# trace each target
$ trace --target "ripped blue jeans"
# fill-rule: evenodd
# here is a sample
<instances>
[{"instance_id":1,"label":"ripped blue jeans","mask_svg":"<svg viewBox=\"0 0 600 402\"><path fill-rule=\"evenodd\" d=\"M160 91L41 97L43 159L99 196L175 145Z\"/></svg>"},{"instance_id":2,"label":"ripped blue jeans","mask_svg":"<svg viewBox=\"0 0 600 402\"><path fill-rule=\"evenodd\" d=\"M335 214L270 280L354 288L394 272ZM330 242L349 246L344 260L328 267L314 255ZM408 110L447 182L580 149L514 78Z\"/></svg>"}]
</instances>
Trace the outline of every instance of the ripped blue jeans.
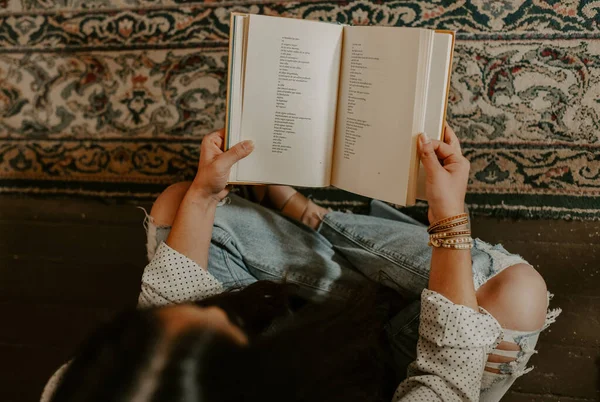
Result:
<instances>
[{"instance_id":1,"label":"ripped blue jeans","mask_svg":"<svg viewBox=\"0 0 600 402\"><path fill-rule=\"evenodd\" d=\"M336 212L327 213L317 231L290 220L273 211L231 194L217 210L209 254L208 270L228 288L239 288L260 280L285 280L299 285L311 295L349 295L367 280L374 280L394 289L411 302L386 324L397 372L406 374L409 363L415 359L418 333L421 291L427 287L431 256L426 229L424 225L381 202L372 201L370 215L358 215ZM480 401L498 401L519 376L529 371L526 366L537 342L539 333L554 321L560 310L549 311L544 327L538 331L524 332L504 329L503 340L520 345L520 351L495 350L491 353L517 359L509 363L487 363L488 367L499 370L500 374L484 371L481 388ZM476 239L472 254L473 279L476 289L504 269L519 263L527 263L519 256L511 254L500 246L493 246ZM151 259L160 242L166 240L171 227L156 227L150 218L147 224L148 242L148 258Z\"/></svg>"}]
</instances>

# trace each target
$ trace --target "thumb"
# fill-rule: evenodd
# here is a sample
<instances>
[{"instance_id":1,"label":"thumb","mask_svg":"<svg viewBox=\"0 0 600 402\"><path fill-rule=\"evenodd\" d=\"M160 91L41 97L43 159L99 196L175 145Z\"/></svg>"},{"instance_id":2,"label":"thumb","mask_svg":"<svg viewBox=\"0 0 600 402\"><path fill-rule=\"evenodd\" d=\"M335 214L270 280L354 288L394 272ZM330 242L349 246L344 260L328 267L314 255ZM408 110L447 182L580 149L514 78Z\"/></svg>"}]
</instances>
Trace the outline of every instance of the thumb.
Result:
<instances>
[{"instance_id":1,"label":"thumb","mask_svg":"<svg viewBox=\"0 0 600 402\"><path fill-rule=\"evenodd\" d=\"M423 132L419 137L419 148L420 158L427 175L430 176L436 173L442 167L435 152L435 150L430 138Z\"/></svg>"},{"instance_id":2,"label":"thumb","mask_svg":"<svg viewBox=\"0 0 600 402\"><path fill-rule=\"evenodd\" d=\"M247 140L239 143L225 152L217 158L217 163L222 164L224 168L231 168L235 163L249 155L254 149L253 141Z\"/></svg>"}]
</instances>

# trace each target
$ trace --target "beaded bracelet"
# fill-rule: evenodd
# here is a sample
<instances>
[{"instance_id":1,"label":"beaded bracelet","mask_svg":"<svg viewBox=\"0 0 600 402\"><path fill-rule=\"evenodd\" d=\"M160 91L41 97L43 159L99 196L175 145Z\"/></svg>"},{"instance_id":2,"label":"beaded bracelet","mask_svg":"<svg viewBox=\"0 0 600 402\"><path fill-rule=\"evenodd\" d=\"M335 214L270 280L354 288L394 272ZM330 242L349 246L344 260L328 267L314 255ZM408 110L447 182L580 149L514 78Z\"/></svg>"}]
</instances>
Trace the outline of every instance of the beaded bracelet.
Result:
<instances>
[{"instance_id":1,"label":"beaded bracelet","mask_svg":"<svg viewBox=\"0 0 600 402\"><path fill-rule=\"evenodd\" d=\"M464 236L460 237L456 237L448 239L440 238L430 238L428 245L434 247L447 247L455 245L473 244L473 239L469 236Z\"/></svg>"},{"instance_id":2,"label":"beaded bracelet","mask_svg":"<svg viewBox=\"0 0 600 402\"><path fill-rule=\"evenodd\" d=\"M462 230L460 231L441 232L430 234L430 238L435 239L448 238L466 236L470 236L472 231L468 230Z\"/></svg>"},{"instance_id":3,"label":"beaded bracelet","mask_svg":"<svg viewBox=\"0 0 600 402\"><path fill-rule=\"evenodd\" d=\"M444 248L460 250L471 249L473 248L473 243L470 243L466 244L456 244L450 245L442 244L441 247Z\"/></svg>"},{"instance_id":4,"label":"beaded bracelet","mask_svg":"<svg viewBox=\"0 0 600 402\"><path fill-rule=\"evenodd\" d=\"M461 226L468 224L469 220L468 214L464 213L458 215L443 219L436 222L430 225L428 229L428 233L438 233L443 231Z\"/></svg>"},{"instance_id":5,"label":"beaded bracelet","mask_svg":"<svg viewBox=\"0 0 600 402\"><path fill-rule=\"evenodd\" d=\"M428 230L429 234L430 232L428 245L437 248L444 248L460 250L469 249L473 248L473 240L471 236L471 231L467 229L463 230L452 230L468 224L468 217L465 213L433 223Z\"/></svg>"}]
</instances>

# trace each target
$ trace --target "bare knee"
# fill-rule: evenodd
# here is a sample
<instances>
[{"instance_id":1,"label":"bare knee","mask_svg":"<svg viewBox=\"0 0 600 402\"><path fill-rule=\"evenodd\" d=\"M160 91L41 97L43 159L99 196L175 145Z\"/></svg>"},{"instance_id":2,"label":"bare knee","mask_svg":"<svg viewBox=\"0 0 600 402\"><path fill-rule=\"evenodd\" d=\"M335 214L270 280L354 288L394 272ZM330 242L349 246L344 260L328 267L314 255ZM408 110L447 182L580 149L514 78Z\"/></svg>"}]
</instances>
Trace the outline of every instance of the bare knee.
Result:
<instances>
[{"instance_id":1,"label":"bare knee","mask_svg":"<svg viewBox=\"0 0 600 402\"><path fill-rule=\"evenodd\" d=\"M191 184L191 182L181 182L173 184L164 190L158 197L154 203L150 214L153 218L155 223L158 225L172 225L174 221L179 206Z\"/></svg>"},{"instance_id":2,"label":"bare knee","mask_svg":"<svg viewBox=\"0 0 600 402\"><path fill-rule=\"evenodd\" d=\"M477 293L478 303L497 319L502 328L525 332L536 331L542 328L545 321L547 305L547 291L545 282L539 273L532 267L526 264L517 264L506 269L480 287ZM494 373L500 373L500 365L516 360L521 347L513 342L502 341L488 357L488 362L484 370ZM506 355L506 353L515 355Z\"/></svg>"},{"instance_id":3,"label":"bare knee","mask_svg":"<svg viewBox=\"0 0 600 402\"><path fill-rule=\"evenodd\" d=\"M547 306L547 290L545 282L539 273L532 266L525 264L517 264L506 269L486 283L477 291L477 297L479 304L497 319L503 328L521 331L534 331L542 328L545 321Z\"/></svg>"}]
</instances>

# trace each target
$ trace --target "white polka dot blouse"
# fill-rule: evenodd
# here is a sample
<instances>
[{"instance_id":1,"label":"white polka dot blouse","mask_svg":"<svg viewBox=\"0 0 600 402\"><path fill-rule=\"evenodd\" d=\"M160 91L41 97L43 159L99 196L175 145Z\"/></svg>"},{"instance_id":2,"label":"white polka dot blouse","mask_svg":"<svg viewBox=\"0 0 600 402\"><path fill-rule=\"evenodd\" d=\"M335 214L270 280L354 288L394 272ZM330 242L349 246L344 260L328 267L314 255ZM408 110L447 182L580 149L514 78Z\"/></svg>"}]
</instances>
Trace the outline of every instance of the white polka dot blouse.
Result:
<instances>
[{"instance_id":1,"label":"white polka dot blouse","mask_svg":"<svg viewBox=\"0 0 600 402\"><path fill-rule=\"evenodd\" d=\"M409 368L409 377L399 385L392 402L401 401L423 402L436 401L478 401L480 386L487 355L501 340L502 331L498 322L483 309L477 312L465 306L456 305L438 293L425 289L421 296L421 310L417 358ZM199 300L223 292L223 286L215 277L192 260L173 249L163 242L143 273L139 303L140 307L162 306L170 304ZM60 370L50 380L42 397L42 402L49 401L55 387L60 378Z\"/></svg>"}]
</instances>

